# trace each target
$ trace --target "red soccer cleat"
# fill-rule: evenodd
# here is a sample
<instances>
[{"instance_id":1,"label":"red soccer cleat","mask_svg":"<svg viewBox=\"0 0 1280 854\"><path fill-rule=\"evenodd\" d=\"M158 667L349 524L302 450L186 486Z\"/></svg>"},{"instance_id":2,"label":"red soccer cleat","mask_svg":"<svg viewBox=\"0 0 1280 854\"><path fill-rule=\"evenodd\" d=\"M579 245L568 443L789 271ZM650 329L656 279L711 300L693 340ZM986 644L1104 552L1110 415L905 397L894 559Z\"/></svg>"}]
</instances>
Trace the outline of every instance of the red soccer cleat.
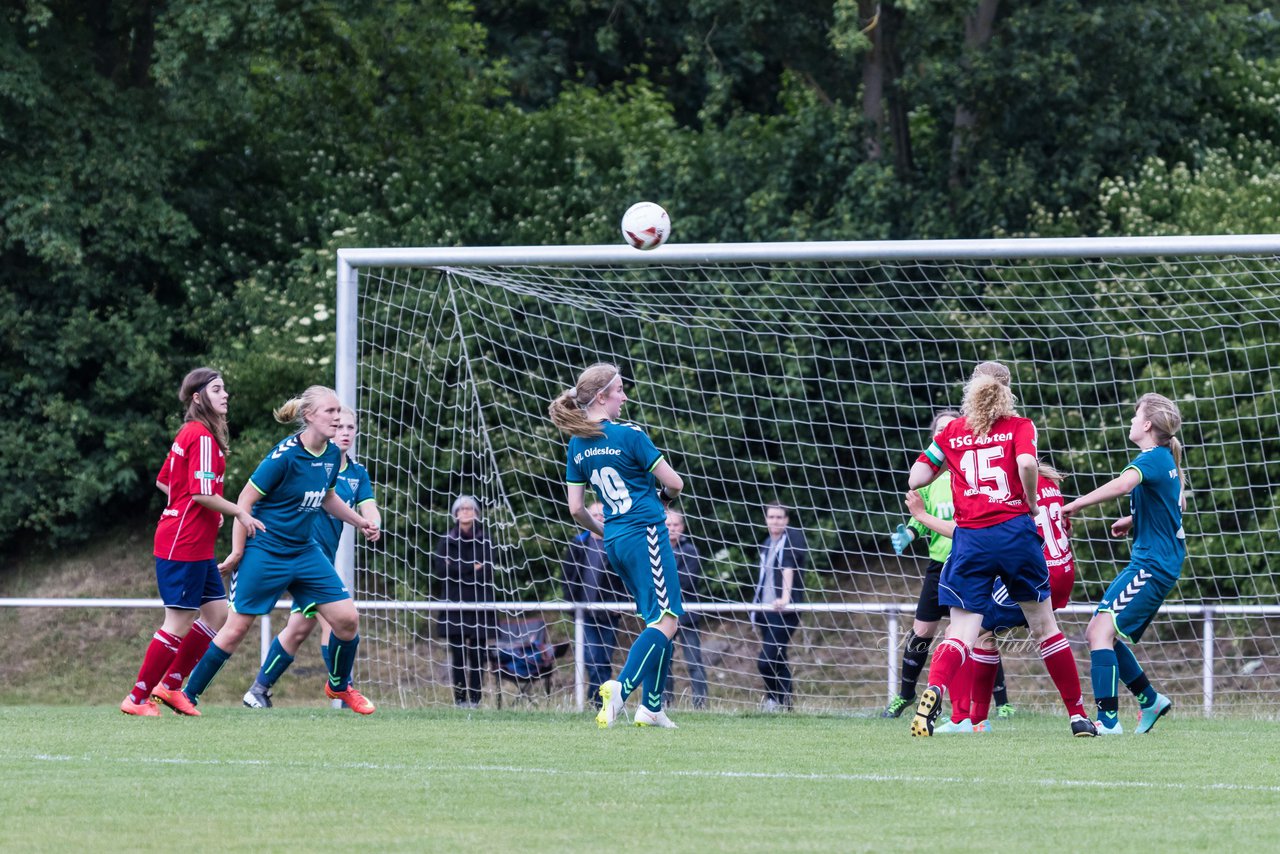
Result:
<instances>
[{"instance_id":1,"label":"red soccer cleat","mask_svg":"<svg viewBox=\"0 0 1280 854\"><path fill-rule=\"evenodd\" d=\"M169 690L162 685L158 685L151 690L151 697L167 706L179 715L194 716L201 716L201 712L192 703L181 689Z\"/></svg>"},{"instance_id":2,"label":"red soccer cleat","mask_svg":"<svg viewBox=\"0 0 1280 854\"><path fill-rule=\"evenodd\" d=\"M325 690L326 696L331 699L341 700L356 713L364 715L371 715L375 710L376 706L352 686L348 686L345 690L335 692L326 681Z\"/></svg>"},{"instance_id":3,"label":"red soccer cleat","mask_svg":"<svg viewBox=\"0 0 1280 854\"><path fill-rule=\"evenodd\" d=\"M139 703L134 703L126 696L120 706L121 712L127 715L148 717L153 716L161 716L161 713L154 703L149 700Z\"/></svg>"}]
</instances>

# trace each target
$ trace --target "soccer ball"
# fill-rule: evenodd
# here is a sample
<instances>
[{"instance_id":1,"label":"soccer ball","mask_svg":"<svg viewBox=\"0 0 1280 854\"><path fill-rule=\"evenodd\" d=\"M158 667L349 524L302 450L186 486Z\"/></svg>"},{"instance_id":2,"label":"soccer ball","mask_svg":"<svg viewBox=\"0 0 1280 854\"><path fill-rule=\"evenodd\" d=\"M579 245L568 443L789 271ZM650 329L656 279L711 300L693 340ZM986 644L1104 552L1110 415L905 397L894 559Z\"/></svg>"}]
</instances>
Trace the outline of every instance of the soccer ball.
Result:
<instances>
[{"instance_id":1,"label":"soccer ball","mask_svg":"<svg viewBox=\"0 0 1280 854\"><path fill-rule=\"evenodd\" d=\"M643 250L653 249L664 244L670 235L671 229L669 216L661 206L651 202L639 202L629 207L621 220L621 230L625 241L635 248Z\"/></svg>"}]
</instances>

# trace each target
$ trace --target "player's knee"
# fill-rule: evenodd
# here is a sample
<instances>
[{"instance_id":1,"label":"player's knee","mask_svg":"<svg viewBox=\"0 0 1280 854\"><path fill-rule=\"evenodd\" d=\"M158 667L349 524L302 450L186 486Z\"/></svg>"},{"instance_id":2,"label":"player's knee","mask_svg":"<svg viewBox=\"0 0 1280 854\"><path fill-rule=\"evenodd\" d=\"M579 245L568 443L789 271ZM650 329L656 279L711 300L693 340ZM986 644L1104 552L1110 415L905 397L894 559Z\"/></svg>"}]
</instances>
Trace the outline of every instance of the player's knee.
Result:
<instances>
[{"instance_id":1,"label":"player's knee","mask_svg":"<svg viewBox=\"0 0 1280 854\"><path fill-rule=\"evenodd\" d=\"M353 607L349 612L345 611L329 617L332 634L344 641L352 639L358 632L358 616Z\"/></svg>"},{"instance_id":2,"label":"player's knee","mask_svg":"<svg viewBox=\"0 0 1280 854\"><path fill-rule=\"evenodd\" d=\"M1107 615L1095 615L1086 629L1086 639L1091 649L1103 649L1110 648L1115 642L1115 631Z\"/></svg>"}]
</instances>

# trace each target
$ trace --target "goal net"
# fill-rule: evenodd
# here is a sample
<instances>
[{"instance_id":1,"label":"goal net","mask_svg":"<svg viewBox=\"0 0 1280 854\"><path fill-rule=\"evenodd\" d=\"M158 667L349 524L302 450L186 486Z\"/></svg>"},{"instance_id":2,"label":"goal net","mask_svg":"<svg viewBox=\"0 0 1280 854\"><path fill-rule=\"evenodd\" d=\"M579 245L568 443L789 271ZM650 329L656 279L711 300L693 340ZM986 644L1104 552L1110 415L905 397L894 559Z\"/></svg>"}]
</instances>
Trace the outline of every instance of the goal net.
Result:
<instances>
[{"instance_id":1,"label":"goal net","mask_svg":"<svg viewBox=\"0 0 1280 854\"><path fill-rule=\"evenodd\" d=\"M678 504L702 562L693 595L708 709L753 711L764 700L760 632L752 620L767 502L783 503L808 544L804 603L788 650L796 710L874 715L891 695L927 558L924 541L895 556L888 535L903 521L906 471L927 442L933 412L960 404L961 386L976 362L993 358L1010 365L1021 412L1036 421L1043 456L1068 475L1063 493L1077 497L1116 475L1134 456L1126 434L1136 399L1156 391L1177 401L1184 419L1188 557L1180 581L1138 651L1154 683L1184 709L1271 715L1276 694L1280 457L1280 237L964 241L670 246L645 254L623 246L429 250L342 250L339 260L338 392L360 413L359 456L372 473L386 526L383 542L344 553L363 612L359 680L374 698L415 706L473 700L455 691L454 653L465 667L469 630L477 628L484 705L514 701L551 709L579 709L585 697L584 627L603 618L618 623L611 669L615 676L640 625L632 611L584 610L565 600L562 567L577 529L565 510L565 438L547 421L547 405L587 365L602 360L620 364L629 387L623 418L643 426L687 484ZM1084 511L1073 533L1078 578L1070 610L1059 616L1087 681L1088 654L1082 635L1093 605L1128 558L1128 545L1108 537L1108 526L1128 505L1117 502ZM447 589L436 552L461 495L474 496L493 559L476 586ZM1016 632L1002 643L1010 702L1020 709L1057 710L1060 704L1032 644ZM700 700L686 634L676 651L672 686L677 710ZM529 639L549 641L520 666L512 663Z\"/></svg>"}]
</instances>

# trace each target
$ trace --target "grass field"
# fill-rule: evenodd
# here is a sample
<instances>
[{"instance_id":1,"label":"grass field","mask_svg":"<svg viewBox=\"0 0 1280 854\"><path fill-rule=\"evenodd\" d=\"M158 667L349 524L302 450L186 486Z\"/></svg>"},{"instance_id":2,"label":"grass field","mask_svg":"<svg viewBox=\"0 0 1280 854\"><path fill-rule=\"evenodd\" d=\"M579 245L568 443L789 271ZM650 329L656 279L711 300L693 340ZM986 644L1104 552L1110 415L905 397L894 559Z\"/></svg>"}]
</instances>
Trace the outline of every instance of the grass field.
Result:
<instances>
[{"instance_id":1,"label":"grass field","mask_svg":"<svg viewBox=\"0 0 1280 854\"><path fill-rule=\"evenodd\" d=\"M526 712L382 711L367 719L327 709L274 709L267 713L210 704L203 718L128 719L111 707L0 706L1 850L113 850L162 847L271 850L580 851L613 841L612 851L1090 851L1272 850L1280 836L1280 743L1274 722L1169 717L1149 735L1073 740L1062 717L1021 716L993 734L910 739L906 722L831 717L682 714L678 732L624 727L599 732L586 716Z\"/></svg>"}]
</instances>

